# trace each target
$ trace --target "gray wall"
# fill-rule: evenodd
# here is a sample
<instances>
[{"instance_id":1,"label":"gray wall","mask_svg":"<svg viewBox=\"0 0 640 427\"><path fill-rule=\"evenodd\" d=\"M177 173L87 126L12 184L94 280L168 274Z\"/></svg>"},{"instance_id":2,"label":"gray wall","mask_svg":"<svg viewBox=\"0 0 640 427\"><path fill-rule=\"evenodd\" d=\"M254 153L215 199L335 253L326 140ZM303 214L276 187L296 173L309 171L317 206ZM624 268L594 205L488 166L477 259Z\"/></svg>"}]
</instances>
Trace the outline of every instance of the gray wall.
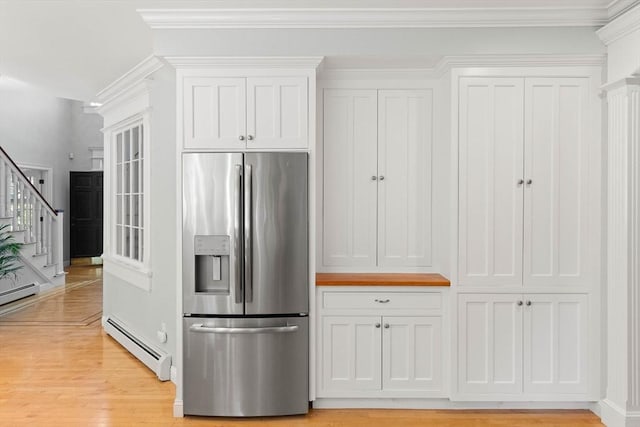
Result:
<instances>
[{"instance_id":1,"label":"gray wall","mask_svg":"<svg viewBox=\"0 0 640 427\"><path fill-rule=\"evenodd\" d=\"M99 115L87 115L82 113L82 102L54 97L34 89L24 86L14 89L1 86L0 91L0 144L16 163L42 166L53 169L53 196L50 202L54 208L63 209L68 215L69 207L69 170L89 170L90 165L87 160L89 156L88 147L98 144L96 135L101 127L102 119ZM65 216L64 260L69 261L69 215ZM86 153L85 159L68 160L68 152ZM100 134L99 145L103 145Z\"/></svg>"}]
</instances>

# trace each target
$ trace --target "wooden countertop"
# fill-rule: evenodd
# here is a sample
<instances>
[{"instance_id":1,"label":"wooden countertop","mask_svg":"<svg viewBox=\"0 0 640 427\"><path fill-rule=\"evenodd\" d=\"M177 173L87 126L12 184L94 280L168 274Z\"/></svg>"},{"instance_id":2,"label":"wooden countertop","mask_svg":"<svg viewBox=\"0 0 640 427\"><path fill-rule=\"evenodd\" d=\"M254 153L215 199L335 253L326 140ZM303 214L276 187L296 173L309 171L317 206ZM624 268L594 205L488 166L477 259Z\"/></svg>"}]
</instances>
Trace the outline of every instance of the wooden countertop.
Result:
<instances>
[{"instance_id":1,"label":"wooden countertop","mask_svg":"<svg viewBox=\"0 0 640 427\"><path fill-rule=\"evenodd\" d=\"M316 273L316 286L450 286L450 281L442 275L435 273Z\"/></svg>"}]
</instances>

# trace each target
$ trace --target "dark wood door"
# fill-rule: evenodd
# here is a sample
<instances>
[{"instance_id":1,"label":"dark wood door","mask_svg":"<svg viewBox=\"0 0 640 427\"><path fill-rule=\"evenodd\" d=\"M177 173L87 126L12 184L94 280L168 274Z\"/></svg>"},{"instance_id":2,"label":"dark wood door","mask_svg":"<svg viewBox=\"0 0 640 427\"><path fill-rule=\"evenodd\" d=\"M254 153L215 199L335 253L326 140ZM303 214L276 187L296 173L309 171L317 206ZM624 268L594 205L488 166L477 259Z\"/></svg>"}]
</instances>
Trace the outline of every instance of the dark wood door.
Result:
<instances>
[{"instance_id":1,"label":"dark wood door","mask_svg":"<svg viewBox=\"0 0 640 427\"><path fill-rule=\"evenodd\" d=\"M103 172L97 171L95 172L70 172L70 258L100 256L103 250Z\"/></svg>"}]
</instances>

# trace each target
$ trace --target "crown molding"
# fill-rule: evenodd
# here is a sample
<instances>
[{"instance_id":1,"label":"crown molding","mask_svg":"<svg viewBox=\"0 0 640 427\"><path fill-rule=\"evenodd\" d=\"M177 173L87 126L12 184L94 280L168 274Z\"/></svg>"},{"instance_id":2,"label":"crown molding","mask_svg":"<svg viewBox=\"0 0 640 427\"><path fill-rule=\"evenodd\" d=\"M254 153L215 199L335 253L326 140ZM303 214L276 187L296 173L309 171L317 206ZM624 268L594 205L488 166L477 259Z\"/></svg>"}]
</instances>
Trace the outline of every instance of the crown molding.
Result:
<instances>
[{"instance_id":1,"label":"crown molding","mask_svg":"<svg viewBox=\"0 0 640 427\"><path fill-rule=\"evenodd\" d=\"M636 4L636 5L612 20L612 21L596 32L605 45L608 45L617 40L639 29L640 29L640 4Z\"/></svg>"},{"instance_id":2,"label":"crown molding","mask_svg":"<svg viewBox=\"0 0 640 427\"><path fill-rule=\"evenodd\" d=\"M638 0L613 0L607 5L608 15L610 20L615 18L630 9L636 4Z\"/></svg>"},{"instance_id":3,"label":"crown molding","mask_svg":"<svg viewBox=\"0 0 640 427\"><path fill-rule=\"evenodd\" d=\"M601 90L608 93L615 91L619 89L627 89L634 88L636 91L640 86L640 76L634 76L630 77L624 78L611 82L607 83L601 87Z\"/></svg>"},{"instance_id":4,"label":"crown molding","mask_svg":"<svg viewBox=\"0 0 640 427\"><path fill-rule=\"evenodd\" d=\"M141 83L148 80L150 75L162 68L165 64L157 57L151 55L139 63L126 73L97 94L96 97L98 101L102 106L98 108L98 111L103 110L105 106L111 103L118 98L121 97Z\"/></svg>"},{"instance_id":5,"label":"crown molding","mask_svg":"<svg viewBox=\"0 0 640 427\"><path fill-rule=\"evenodd\" d=\"M176 68L214 68L218 69L257 68L265 69L272 68L303 69L317 69L323 61L324 57L186 57L177 56L173 57L163 57L167 62Z\"/></svg>"},{"instance_id":6,"label":"crown molding","mask_svg":"<svg viewBox=\"0 0 640 427\"><path fill-rule=\"evenodd\" d=\"M272 8L218 9L137 9L143 20L153 29L272 29L367 28L450 28L519 27L580 26L602 26L609 20L606 6L589 5L585 6L566 6L543 2L541 6L528 5L524 7L506 6L497 4L492 7L441 7L419 8Z\"/></svg>"}]
</instances>

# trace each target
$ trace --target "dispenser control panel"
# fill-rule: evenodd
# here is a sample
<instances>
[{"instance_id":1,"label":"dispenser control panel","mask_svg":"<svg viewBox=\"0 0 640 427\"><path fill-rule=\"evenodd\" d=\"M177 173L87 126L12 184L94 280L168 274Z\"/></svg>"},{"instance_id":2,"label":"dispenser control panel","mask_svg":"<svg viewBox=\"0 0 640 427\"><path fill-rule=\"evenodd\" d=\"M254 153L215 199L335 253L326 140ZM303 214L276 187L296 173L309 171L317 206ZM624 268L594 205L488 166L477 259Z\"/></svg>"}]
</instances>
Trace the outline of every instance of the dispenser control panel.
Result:
<instances>
[{"instance_id":1,"label":"dispenser control panel","mask_svg":"<svg viewBox=\"0 0 640 427\"><path fill-rule=\"evenodd\" d=\"M229 256L230 252L230 236L226 235L195 235L195 255Z\"/></svg>"}]
</instances>

